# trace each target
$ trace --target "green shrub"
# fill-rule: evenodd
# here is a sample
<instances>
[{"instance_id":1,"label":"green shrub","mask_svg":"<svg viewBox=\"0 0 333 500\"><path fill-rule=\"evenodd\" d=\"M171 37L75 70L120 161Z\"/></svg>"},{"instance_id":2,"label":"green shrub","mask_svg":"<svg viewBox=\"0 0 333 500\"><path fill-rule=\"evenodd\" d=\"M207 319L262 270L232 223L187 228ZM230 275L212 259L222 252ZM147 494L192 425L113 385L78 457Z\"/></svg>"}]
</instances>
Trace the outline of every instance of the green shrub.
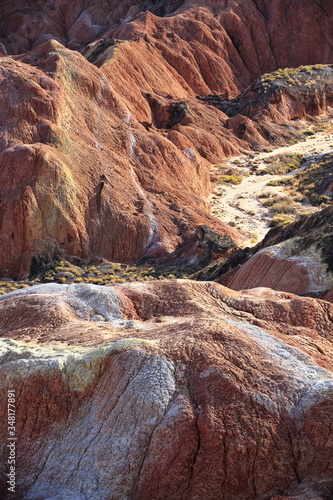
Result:
<instances>
[{"instance_id":1,"label":"green shrub","mask_svg":"<svg viewBox=\"0 0 333 500\"><path fill-rule=\"evenodd\" d=\"M289 179L284 178L280 178L280 179L273 180L268 182L266 185L269 186L280 186L285 185L289 183Z\"/></svg>"},{"instance_id":2,"label":"green shrub","mask_svg":"<svg viewBox=\"0 0 333 500\"><path fill-rule=\"evenodd\" d=\"M242 181L242 176L230 175L223 175L219 177L219 182L222 183L227 183L235 185L240 184Z\"/></svg>"},{"instance_id":3,"label":"green shrub","mask_svg":"<svg viewBox=\"0 0 333 500\"><path fill-rule=\"evenodd\" d=\"M308 131L304 131L303 134L303 135L308 136L313 136L314 134L315 133L311 130L306 130Z\"/></svg>"}]
</instances>

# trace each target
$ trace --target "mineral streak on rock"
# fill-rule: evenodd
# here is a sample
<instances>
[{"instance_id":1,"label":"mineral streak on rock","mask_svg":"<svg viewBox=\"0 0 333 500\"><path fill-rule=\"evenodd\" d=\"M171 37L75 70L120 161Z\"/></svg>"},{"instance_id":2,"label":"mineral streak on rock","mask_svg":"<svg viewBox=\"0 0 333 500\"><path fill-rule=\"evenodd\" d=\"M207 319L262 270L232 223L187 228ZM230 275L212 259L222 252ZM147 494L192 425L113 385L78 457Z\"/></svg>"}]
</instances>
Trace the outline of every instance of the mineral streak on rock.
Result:
<instances>
[{"instance_id":1,"label":"mineral streak on rock","mask_svg":"<svg viewBox=\"0 0 333 500\"><path fill-rule=\"evenodd\" d=\"M0 384L4 392L14 389L17 396L16 418L17 448L17 497L26 500L85 500L118 499L153 500L327 500L333 497L332 426L333 396L333 305L328 301L292 294L309 293L332 301L332 212L331 208L284 228L273 229L259 246L232 254L244 241L240 232L210 215L207 197L211 191L209 169L223 158L284 140L298 122L332 115L333 3L325 0L200 0L106 0L2 0L1 5L0 38L0 275L15 278L37 273L40 263L76 257L86 262L95 257L126 263L145 257L205 263L219 257L224 261L210 270L234 291L218 283L183 280L145 282L110 286L46 284L10 293L0 297ZM12 497L6 489L8 425L3 417L0 423L2 457L0 464L0 496L6 500Z\"/></svg>"},{"instance_id":2,"label":"mineral streak on rock","mask_svg":"<svg viewBox=\"0 0 333 500\"><path fill-rule=\"evenodd\" d=\"M332 6L326 2L303 1L279 2L169 1L84 2L3 0L0 24L0 108L1 112L0 155L0 275L16 277L29 275L32 259L77 256L83 259L100 257L129 263L146 254L165 258L189 243L198 226L205 225L241 244L243 239L239 232L210 215L206 199L210 191L209 166L224 157L278 141L290 119L328 115L333 93L329 82L299 90L297 85L274 82L262 93L261 75L281 68L332 62L333 45L330 21L333 15ZM209 106L206 97L213 94L229 106Z\"/></svg>"},{"instance_id":3,"label":"mineral streak on rock","mask_svg":"<svg viewBox=\"0 0 333 500\"><path fill-rule=\"evenodd\" d=\"M191 499L198 498L221 500L272 498L324 499L332 489L332 437L329 424L333 407L332 304L262 288L238 293L214 283L177 280L172 282L134 283L109 287L90 286L43 285L5 295L0 301L1 360L0 376L3 389L14 388L17 394L17 434L20 438L18 461L18 496L24 500L75 498ZM1 464L1 494L5 497L5 471L4 460ZM1 423L1 436L6 437L7 428L3 419Z\"/></svg>"}]
</instances>

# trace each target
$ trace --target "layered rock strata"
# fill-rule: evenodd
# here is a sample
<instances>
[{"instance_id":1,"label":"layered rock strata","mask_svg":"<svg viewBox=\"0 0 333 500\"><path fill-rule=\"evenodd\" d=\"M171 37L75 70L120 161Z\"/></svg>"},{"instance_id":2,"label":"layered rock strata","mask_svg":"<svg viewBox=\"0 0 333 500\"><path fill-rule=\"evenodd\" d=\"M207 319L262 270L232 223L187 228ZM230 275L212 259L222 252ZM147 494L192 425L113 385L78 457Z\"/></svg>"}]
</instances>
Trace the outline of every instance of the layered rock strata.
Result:
<instances>
[{"instance_id":1,"label":"layered rock strata","mask_svg":"<svg viewBox=\"0 0 333 500\"><path fill-rule=\"evenodd\" d=\"M223 259L214 266L198 273L198 279L213 279L235 290L259 287L268 287L276 290L300 294L321 293L319 296L333 288L332 261L332 223L333 207L328 207L322 210L284 227L278 227L271 229L262 242L252 248L249 248L236 252L227 259Z\"/></svg>"},{"instance_id":2,"label":"layered rock strata","mask_svg":"<svg viewBox=\"0 0 333 500\"><path fill-rule=\"evenodd\" d=\"M328 499L333 490L331 415L333 407L332 305L327 302L264 289L236 293L218 284L179 281L101 287L90 285L43 285L5 295L0 299L1 375L3 390L15 390L17 397L17 495L24 500L79 498L184 499L275 499L280 498ZM1 463L1 498L9 498L5 490L7 448L3 445L4 459ZM1 442L5 443L7 425L1 420Z\"/></svg>"},{"instance_id":3,"label":"layered rock strata","mask_svg":"<svg viewBox=\"0 0 333 500\"><path fill-rule=\"evenodd\" d=\"M147 254L157 257L169 257L191 239L199 225L207 225L219 233L229 235L239 244L243 241L237 231L210 216L206 198L210 191L209 166L224 157L277 141L281 130L271 130L242 110L234 117L196 98L214 94L233 99L263 73L282 67L332 62L333 45L330 27L332 7L325 2L290 2L287 8L284 2L191 2L154 2L76 1L68 3L61 0L34 3L22 0L4 0L0 23L0 106L2 118L0 136L0 224L1 244L0 275L17 278L29 275L32 259L51 259L55 256L76 256L86 260L98 257L129 262ZM272 102L269 114L287 122L295 116ZM326 116L330 100L324 99L319 111ZM299 118L313 117L308 108Z\"/></svg>"}]
</instances>

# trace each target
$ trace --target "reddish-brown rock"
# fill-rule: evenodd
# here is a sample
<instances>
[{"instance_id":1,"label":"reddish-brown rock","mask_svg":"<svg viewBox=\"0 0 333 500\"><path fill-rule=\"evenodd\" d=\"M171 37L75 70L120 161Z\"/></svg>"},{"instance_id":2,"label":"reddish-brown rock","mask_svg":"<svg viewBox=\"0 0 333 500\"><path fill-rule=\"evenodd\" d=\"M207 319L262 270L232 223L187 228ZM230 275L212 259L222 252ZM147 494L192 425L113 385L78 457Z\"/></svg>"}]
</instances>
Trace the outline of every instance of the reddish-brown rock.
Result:
<instances>
[{"instance_id":1,"label":"reddish-brown rock","mask_svg":"<svg viewBox=\"0 0 333 500\"><path fill-rule=\"evenodd\" d=\"M333 288L332 243L333 239L332 228L333 207L327 207L321 211L301 219L284 227L277 227L269 231L264 240L255 247L245 249L234 254L230 257L229 262L224 262L220 269L213 269L215 276L209 276L209 269L200 279L215 279L222 284L236 290L259 287L268 287L277 290L300 294L308 294L331 301L331 295L328 291Z\"/></svg>"},{"instance_id":2,"label":"reddish-brown rock","mask_svg":"<svg viewBox=\"0 0 333 500\"><path fill-rule=\"evenodd\" d=\"M210 216L206 198L210 190L209 167L224 157L255 147L259 147L274 139L251 114L232 117L196 97L213 93L233 98L264 72L283 66L330 62L333 52L330 25L332 6L320 3L292 1L287 7L283 1L272 2L158 2L72 1L29 2L22 0L3 1L0 25L1 132L0 145L0 275L17 277L28 274L32 259L49 258L59 254L87 259L99 257L126 262L133 261L147 253L157 257L167 257L191 239L198 225L205 224L242 242L237 231ZM267 118L279 121L296 117L283 112L273 102ZM326 114L328 101L323 99L317 110ZM306 32L306 40L299 34ZM313 18L319 22L313 27Z\"/></svg>"},{"instance_id":3,"label":"reddish-brown rock","mask_svg":"<svg viewBox=\"0 0 333 500\"><path fill-rule=\"evenodd\" d=\"M17 476L16 495L21 499L97 498L166 499L257 500L263 498L326 499L332 490L332 428L333 306L327 302L264 289L237 293L214 283L175 281L169 282L134 283L109 287L86 285L42 285L0 297L1 364L0 373L3 390L14 389L16 393ZM1 419L2 462L0 479L2 499L12 498L6 490L7 424Z\"/></svg>"},{"instance_id":4,"label":"reddish-brown rock","mask_svg":"<svg viewBox=\"0 0 333 500\"><path fill-rule=\"evenodd\" d=\"M260 287L268 287L276 290L299 294L318 291L324 288L324 266L319 262L306 256L293 256L283 252L283 249L271 247L257 253L245 264L235 269L218 279L219 282L235 290Z\"/></svg>"},{"instance_id":5,"label":"reddish-brown rock","mask_svg":"<svg viewBox=\"0 0 333 500\"><path fill-rule=\"evenodd\" d=\"M0 101L6 132L2 135L1 170L1 241L0 274L10 276L24 275L29 271L31 258L47 254L51 257L62 252L88 259L99 256L126 262L136 260L147 251L159 255L171 253L184 242L184 237L199 224L205 222L219 230L237 238L237 232L209 217L204 197L209 193L209 172L204 159L190 147L183 151L154 130L147 133L144 127L134 120L125 102L114 90L102 73L78 53L69 51L56 42L47 42L28 54L15 60L8 58L1 64L2 82ZM179 204L180 210L176 212L168 207L172 204Z\"/></svg>"}]
</instances>

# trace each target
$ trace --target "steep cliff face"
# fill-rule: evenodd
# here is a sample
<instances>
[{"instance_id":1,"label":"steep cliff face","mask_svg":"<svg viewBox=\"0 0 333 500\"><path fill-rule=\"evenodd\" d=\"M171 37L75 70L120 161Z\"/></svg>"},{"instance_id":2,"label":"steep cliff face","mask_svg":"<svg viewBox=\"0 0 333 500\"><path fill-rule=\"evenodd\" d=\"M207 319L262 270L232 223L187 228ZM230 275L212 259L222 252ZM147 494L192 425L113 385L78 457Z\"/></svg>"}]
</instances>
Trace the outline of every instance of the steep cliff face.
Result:
<instances>
[{"instance_id":1,"label":"steep cliff face","mask_svg":"<svg viewBox=\"0 0 333 500\"><path fill-rule=\"evenodd\" d=\"M260 120L241 112L235 118L195 97L216 93L232 99L261 74L281 66L330 62L333 53L330 26L333 6L323 2L205 2L141 2L87 1L67 2L60 0L38 2L5 0L2 4L2 14L0 22L1 64L0 199L1 243L0 274L13 277L28 275L32 256L74 255L85 259L99 257L126 262L135 260L146 253L162 257L168 256L187 241L199 224L205 224L242 242L238 232L211 217L205 200L209 192L209 166L225 156L263 145L277 138L263 132ZM279 109L276 120L295 118ZM331 101L327 99L319 111L325 114ZM300 118L308 118L305 111ZM275 114L271 107L269 117Z\"/></svg>"},{"instance_id":2,"label":"steep cliff face","mask_svg":"<svg viewBox=\"0 0 333 500\"><path fill-rule=\"evenodd\" d=\"M87 285L43 285L0 297L0 330L3 337L0 343L1 362L0 375L3 386L17 393L17 434L20 443L17 466L17 495L24 500L75 498L187 499L202 498L214 500L299 498L322 500L331 497L333 489L331 413L333 353L332 348L332 305L321 301L263 289L237 293L213 283L180 281L119 285L110 288ZM11 498L5 492L5 462L1 460L1 498ZM4 447L7 428L3 418L1 424L1 442Z\"/></svg>"}]
</instances>

